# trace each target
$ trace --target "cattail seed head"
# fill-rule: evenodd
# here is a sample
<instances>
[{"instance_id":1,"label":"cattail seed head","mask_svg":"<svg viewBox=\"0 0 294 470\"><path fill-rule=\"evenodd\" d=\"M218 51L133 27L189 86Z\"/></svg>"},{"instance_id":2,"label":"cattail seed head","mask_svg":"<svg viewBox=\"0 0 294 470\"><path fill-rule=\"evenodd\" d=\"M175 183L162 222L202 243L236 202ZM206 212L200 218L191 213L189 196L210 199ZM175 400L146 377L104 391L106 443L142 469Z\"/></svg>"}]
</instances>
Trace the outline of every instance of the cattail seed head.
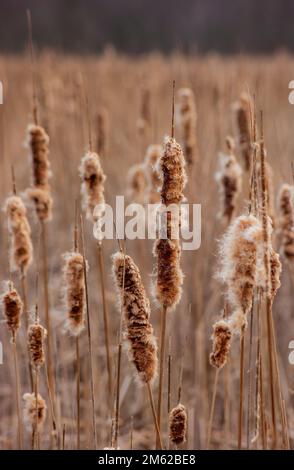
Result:
<instances>
[{"instance_id":1,"label":"cattail seed head","mask_svg":"<svg viewBox=\"0 0 294 470\"><path fill-rule=\"evenodd\" d=\"M176 109L176 118L181 134L184 155L188 164L192 164L195 159L196 149L196 128L197 118L194 95L191 89L187 88L182 88L177 93L178 97Z\"/></svg>"},{"instance_id":2,"label":"cattail seed head","mask_svg":"<svg viewBox=\"0 0 294 470\"><path fill-rule=\"evenodd\" d=\"M79 169L82 182L81 190L84 208L86 211L87 218L90 219L95 220L94 214L94 210L97 205L100 205L101 209L101 212L103 212L103 207L105 203L104 192L104 184L106 177L101 166L100 159L97 153L91 152L87 152L85 156L82 158L80 167Z\"/></svg>"},{"instance_id":3,"label":"cattail seed head","mask_svg":"<svg viewBox=\"0 0 294 470\"><path fill-rule=\"evenodd\" d=\"M161 157L163 149L161 145L151 145L147 148L146 157L145 155L144 165L147 184L146 193L146 202L151 204L160 203L160 194L159 190L161 185L161 178L160 174L158 170L159 161Z\"/></svg>"},{"instance_id":4,"label":"cattail seed head","mask_svg":"<svg viewBox=\"0 0 294 470\"><path fill-rule=\"evenodd\" d=\"M156 281L156 285L154 286L155 296L159 304L168 308L174 308L179 303L182 294L183 274L180 266L181 250L180 244L178 239L171 240L169 238L156 240L154 247L154 254L157 258Z\"/></svg>"},{"instance_id":5,"label":"cattail seed head","mask_svg":"<svg viewBox=\"0 0 294 470\"><path fill-rule=\"evenodd\" d=\"M144 383L149 383L153 381L157 372L157 347L155 338L150 320L150 304L143 286L139 270L131 257L118 251L113 257L113 272L117 287L119 292L124 314L124 318L127 338L129 343L131 358L137 370L140 380Z\"/></svg>"},{"instance_id":6,"label":"cattail seed head","mask_svg":"<svg viewBox=\"0 0 294 470\"><path fill-rule=\"evenodd\" d=\"M16 336L17 332L20 326L21 318L23 311L23 303L19 295L14 287L10 281L6 281L7 286L3 295L2 296L2 301L4 317L8 328L12 336L12 340L14 343Z\"/></svg>"},{"instance_id":7,"label":"cattail seed head","mask_svg":"<svg viewBox=\"0 0 294 470\"><path fill-rule=\"evenodd\" d=\"M38 369L44 364L45 360L44 342L47 336L47 330L39 324L31 324L28 328L27 336L28 338L28 348L30 355L31 365Z\"/></svg>"},{"instance_id":8,"label":"cattail seed head","mask_svg":"<svg viewBox=\"0 0 294 470\"><path fill-rule=\"evenodd\" d=\"M51 195L49 190L36 187L33 188L28 188L26 191L28 198L32 200L35 205L36 213L40 221L47 221L51 220L52 216L52 207L53 203Z\"/></svg>"},{"instance_id":9,"label":"cattail seed head","mask_svg":"<svg viewBox=\"0 0 294 470\"><path fill-rule=\"evenodd\" d=\"M259 261L263 262L263 235L262 226L259 220L250 214L249 216L240 216L230 225L223 239L220 252L221 262L221 268L220 277L227 287L229 300L233 308L246 313L250 310L252 303L253 290L258 282L263 282L263 279L257 279L257 273L261 274L262 270L257 270L257 266Z\"/></svg>"},{"instance_id":10,"label":"cattail seed head","mask_svg":"<svg viewBox=\"0 0 294 470\"><path fill-rule=\"evenodd\" d=\"M85 325L85 288L84 269L83 256L76 252L65 253L63 257L65 261L64 268L64 276L66 284L66 297L67 319L66 325L68 330L72 335L77 336L81 333Z\"/></svg>"},{"instance_id":11,"label":"cattail seed head","mask_svg":"<svg viewBox=\"0 0 294 470\"><path fill-rule=\"evenodd\" d=\"M186 441L187 427L187 414L185 406L181 404L179 404L172 409L169 415L169 438L172 443L179 445Z\"/></svg>"},{"instance_id":12,"label":"cattail seed head","mask_svg":"<svg viewBox=\"0 0 294 470\"><path fill-rule=\"evenodd\" d=\"M221 198L221 208L219 216L229 222L232 218L236 207L236 201L241 190L242 182L241 178L242 170L233 153L228 154L219 153L219 169L215 176L215 178L219 186L219 191ZM233 151L232 143L229 141L230 145L229 150Z\"/></svg>"},{"instance_id":13,"label":"cattail seed head","mask_svg":"<svg viewBox=\"0 0 294 470\"><path fill-rule=\"evenodd\" d=\"M181 148L174 138L167 137L164 144L164 150L159 162L159 166L162 176L161 201L167 206L171 204L179 204L184 200L183 191L187 181L184 156Z\"/></svg>"},{"instance_id":14,"label":"cattail seed head","mask_svg":"<svg viewBox=\"0 0 294 470\"><path fill-rule=\"evenodd\" d=\"M37 423L38 431L42 428L46 419L47 407L45 401L39 393L37 396L37 404L36 401L36 395L33 393L26 393L23 395L24 403L24 407L23 411L24 421L26 425L29 429L34 429ZM37 417L36 415L37 412Z\"/></svg>"},{"instance_id":15,"label":"cattail seed head","mask_svg":"<svg viewBox=\"0 0 294 470\"><path fill-rule=\"evenodd\" d=\"M11 248L10 252L11 264L12 267L20 269L25 273L32 262L33 254L33 249L31 239L31 231L27 216L27 211L20 197L14 195L9 197L6 199L4 208L8 219L8 227L11 237Z\"/></svg>"},{"instance_id":16,"label":"cattail seed head","mask_svg":"<svg viewBox=\"0 0 294 470\"><path fill-rule=\"evenodd\" d=\"M213 349L210 355L210 364L216 368L222 368L226 364L231 345L232 332L230 327L228 323L223 320L218 320L213 326L213 337L212 335L213 343Z\"/></svg>"},{"instance_id":17,"label":"cattail seed head","mask_svg":"<svg viewBox=\"0 0 294 470\"><path fill-rule=\"evenodd\" d=\"M48 147L49 143L49 138L44 129L40 126L33 124L29 124L27 131L27 145L31 151L32 164L33 176L33 185L40 188L47 188L49 183L49 179L51 175L50 170L50 164L48 156L49 155L49 151Z\"/></svg>"},{"instance_id":18,"label":"cattail seed head","mask_svg":"<svg viewBox=\"0 0 294 470\"><path fill-rule=\"evenodd\" d=\"M250 101L248 96L246 93L242 93L239 100L233 105L233 109L235 114L236 123L238 134L238 141L240 149L243 159L245 168L247 171L250 169L251 161L251 134L250 111Z\"/></svg>"},{"instance_id":19,"label":"cattail seed head","mask_svg":"<svg viewBox=\"0 0 294 470\"><path fill-rule=\"evenodd\" d=\"M282 263L281 265L279 254L277 253L272 249L270 251L270 285L271 287L270 294L272 301L276 295L277 292L281 285L280 278L282 270Z\"/></svg>"},{"instance_id":20,"label":"cattail seed head","mask_svg":"<svg viewBox=\"0 0 294 470\"><path fill-rule=\"evenodd\" d=\"M293 195L294 191L293 187L287 184L283 184L280 190L278 198L279 214L279 227L281 235L281 241L282 245L283 253L287 259L292 260L294 257L294 216L292 202Z\"/></svg>"},{"instance_id":21,"label":"cattail seed head","mask_svg":"<svg viewBox=\"0 0 294 470\"><path fill-rule=\"evenodd\" d=\"M134 201L138 203L143 203L145 198L145 193L147 186L147 179L145 173L145 167L143 163L135 164L130 167L127 176L127 194L130 201Z\"/></svg>"}]
</instances>

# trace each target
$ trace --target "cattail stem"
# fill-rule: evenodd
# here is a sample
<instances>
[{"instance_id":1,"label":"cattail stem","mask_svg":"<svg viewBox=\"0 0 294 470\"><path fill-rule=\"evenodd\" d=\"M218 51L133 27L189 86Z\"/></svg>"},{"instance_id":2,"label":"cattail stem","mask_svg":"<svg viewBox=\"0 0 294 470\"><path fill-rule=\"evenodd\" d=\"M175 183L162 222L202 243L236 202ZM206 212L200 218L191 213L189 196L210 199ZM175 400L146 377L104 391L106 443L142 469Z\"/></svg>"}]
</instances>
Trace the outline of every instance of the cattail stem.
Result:
<instances>
[{"instance_id":1,"label":"cattail stem","mask_svg":"<svg viewBox=\"0 0 294 470\"><path fill-rule=\"evenodd\" d=\"M48 392L49 403L51 416L52 426L52 430L53 436L51 436L51 444L54 441L55 446L58 448L58 441L57 430L55 414L53 402L53 398L51 392L49 382L49 377L48 368L46 362L44 364L45 369L46 383L46 384Z\"/></svg>"},{"instance_id":2,"label":"cattail stem","mask_svg":"<svg viewBox=\"0 0 294 470\"><path fill-rule=\"evenodd\" d=\"M208 426L207 439L207 450L209 450L210 446L211 436L212 432L212 428L214 412L216 399L217 389L218 384L219 374L220 369L218 367L216 370L214 381L213 392L211 405L210 412L209 422Z\"/></svg>"},{"instance_id":3,"label":"cattail stem","mask_svg":"<svg viewBox=\"0 0 294 470\"><path fill-rule=\"evenodd\" d=\"M111 403L112 389L112 366L110 349L109 330L108 312L106 299L105 280L104 265L103 256L102 243L98 243L98 254L100 277L101 293L102 297L103 309L104 333L106 352L107 365L108 379L108 385L109 403Z\"/></svg>"},{"instance_id":4,"label":"cattail stem","mask_svg":"<svg viewBox=\"0 0 294 470\"><path fill-rule=\"evenodd\" d=\"M83 219L80 215L81 229L82 248L83 260L83 264L85 287L86 305L87 327L88 344L90 364L90 372L91 390L92 412L92 423L93 433L94 445L95 451L97 448L97 440L96 425L95 402L94 378L93 367L92 341L91 336L91 326L89 304L88 288L87 275L86 263L85 252L85 245L84 234Z\"/></svg>"},{"instance_id":5,"label":"cattail stem","mask_svg":"<svg viewBox=\"0 0 294 470\"><path fill-rule=\"evenodd\" d=\"M247 407L247 450L249 450L250 446L250 426L251 422L250 417L251 419L252 405L252 370L251 372L252 366L252 359L253 337L253 322L254 318L253 314L254 310L254 300L253 303L251 310L250 319L250 327L249 350L249 358L248 369L247 374L248 372L248 384Z\"/></svg>"},{"instance_id":6,"label":"cattail stem","mask_svg":"<svg viewBox=\"0 0 294 470\"><path fill-rule=\"evenodd\" d=\"M76 403L77 409L76 426L77 446L78 451L80 448L80 362L79 341L79 336L76 336Z\"/></svg>"},{"instance_id":7,"label":"cattail stem","mask_svg":"<svg viewBox=\"0 0 294 470\"><path fill-rule=\"evenodd\" d=\"M35 380L34 384L35 402L35 414L34 433L34 449L39 449L39 439L38 420L38 374L38 370L39 369L35 368Z\"/></svg>"},{"instance_id":8,"label":"cattail stem","mask_svg":"<svg viewBox=\"0 0 294 470\"><path fill-rule=\"evenodd\" d=\"M241 331L240 344L240 357L239 390L239 401L238 424L238 449L241 450L242 446L243 423L243 410L244 388L244 370L245 336L245 327L243 326Z\"/></svg>"},{"instance_id":9,"label":"cattail stem","mask_svg":"<svg viewBox=\"0 0 294 470\"><path fill-rule=\"evenodd\" d=\"M15 378L16 388L16 404L17 408L18 430L18 447L20 450L23 449L23 432L22 425L21 408L20 401L21 393L20 386L19 369L18 364L17 347L15 338L14 337L12 344L13 349L14 365Z\"/></svg>"},{"instance_id":10,"label":"cattail stem","mask_svg":"<svg viewBox=\"0 0 294 470\"><path fill-rule=\"evenodd\" d=\"M150 405L152 412L157 438L159 445L161 451L163 448L160 432L156 414L152 391L151 387L150 382L147 382L147 386L149 399Z\"/></svg>"},{"instance_id":11,"label":"cattail stem","mask_svg":"<svg viewBox=\"0 0 294 470\"><path fill-rule=\"evenodd\" d=\"M158 395L157 412L157 420L160 433L161 431L161 420L162 398L163 391L164 373L165 351L166 330L167 316L167 307L163 306L162 310L161 321L161 329L160 352L160 358L159 381ZM156 449L160 445L158 438L156 440Z\"/></svg>"},{"instance_id":12,"label":"cattail stem","mask_svg":"<svg viewBox=\"0 0 294 470\"><path fill-rule=\"evenodd\" d=\"M121 357L122 347L121 340L119 340L118 348L118 352L117 357L118 355L117 364L117 370L116 385L116 389L115 410L115 421L114 425L113 442L113 447L116 449L118 445L119 422L120 398L120 385L121 363Z\"/></svg>"}]
</instances>

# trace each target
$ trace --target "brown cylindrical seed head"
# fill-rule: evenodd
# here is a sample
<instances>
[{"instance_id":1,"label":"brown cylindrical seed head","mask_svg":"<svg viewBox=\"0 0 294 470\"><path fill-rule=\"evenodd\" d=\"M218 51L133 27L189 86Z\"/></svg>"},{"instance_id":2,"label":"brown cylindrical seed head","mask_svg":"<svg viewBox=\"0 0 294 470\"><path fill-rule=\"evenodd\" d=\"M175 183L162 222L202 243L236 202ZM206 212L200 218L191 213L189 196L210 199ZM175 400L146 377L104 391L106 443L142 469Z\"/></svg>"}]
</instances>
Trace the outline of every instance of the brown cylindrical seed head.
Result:
<instances>
[{"instance_id":1,"label":"brown cylindrical seed head","mask_svg":"<svg viewBox=\"0 0 294 470\"><path fill-rule=\"evenodd\" d=\"M8 226L11 237L11 248L10 252L11 262L11 266L23 270L25 273L32 261L33 255L33 249L31 239L31 231L27 216L27 211L20 197L16 196L9 196L5 202L5 210L8 220Z\"/></svg>"},{"instance_id":2,"label":"brown cylindrical seed head","mask_svg":"<svg viewBox=\"0 0 294 470\"><path fill-rule=\"evenodd\" d=\"M169 438L174 444L179 445L186 441L187 425L187 415L185 405L179 404L172 409L169 415Z\"/></svg>"},{"instance_id":3,"label":"brown cylindrical seed head","mask_svg":"<svg viewBox=\"0 0 294 470\"><path fill-rule=\"evenodd\" d=\"M153 382L157 372L157 347L152 326L150 322L150 304L143 286L139 270L130 256L118 252L113 257L113 271L123 308L125 324L130 350L130 355L139 375L139 379L145 383Z\"/></svg>"},{"instance_id":4,"label":"brown cylindrical seed head","mask_svg":"<svg viewBox=\"0 0 294 470\"><path fill-rule=\"evenodd\" d=\"M40 221L47 221L51 220L52 216L52 207L53 203L51 195L49 190L36 187L32 188L28 188L26 192L29 198L33 201L35 205L36 213Z\"/></svg>"},{"instance_id":5,"label":"brown cylindrical seed head","mask_svg":"<svg viewBox=\"0 0 294 470\"><path fill-rule=\"evenodd\" d=\"M146 187L147 189L147 180L145 172L145 167L143 163L139 164L135 164L130 167L127 174L127 194L128 198L131 202L142 203L144 202Z\"/></svg>"},{"instance_id":6,"label":"brown cylindrical seed head","mask_svg":"<svg viewBox=\"0 0 294 470\"><path fill-rule=\"evenodd\" d=\"M270 255L270 285L271 289L270 291L271 299L273 300L276 295L277 292L281 285L280 278L282 270L282 263L281 265L279 254L277 253L272 249L271 248Z\"/></svg>"},{"instance_id":7,"label":"brown cylindrical seed head","mask_svg":"<svg viewBox=\"0 0 294 470\"><path fill-rule=\"evenodd\" d=\"M159 164L162 175L161 202L167 206L171 204L180 204L184 198L183 191L187 180L185 168L185 162L181 147L174 138L167 137L165 141L164 146L164 150L159 163Z\"/></svg>"},{"instance_id":8,"label":"brown cylindrical seed head","mask_svg":"<svg viewBox=\"0 0 294 470\"><path fill-rule=\"evenodd\" d=\"M28 327L27 337L28 335L28 348L30 355L31 364L36 368L40 368L44 364L45 358L44 344L47 334L47 330L39 324L33 324Z\"/></svg>"},{"instance_id":9,"label":"brown cylindrical seed head","mask_svg":"<svg viewBox=\"0 0 294 470\"><path fill-rule=\"evenodd\" d=\"M13 286L8 280L7 285L7 291L3 294L2 299L3 309L4 315L8 328L11 333L13 342L15 340L16 334L20 326L21 316L23 312L23 303L19 295Z\"/></svg>"},{"instance_id":10,"label":"brown cylindrical seed head","mask_svg":"<svg viewBox=\"0 0 294 470\"><path fill-rule=\"evenodd\" d=\"M32 162L33 176L33 185L37 187L43 188L47 188L49 183L50 173L50 163L48 157L49 153L48 146L49 142L49 138L44 129L40 126L33 124L29 124L27 132L27 144L31 151Z\"/></svg>"},{"instance_id":11,"label":"brown cylindrical seed head","mask_svg":"<svg viewBox=\"0 0 294 470\"><path fill-rule=\"evenodd\" d=\"M213 344L212 352L210 355L210 364L216 368L222 368L226 364L231 345L232 332L230 327L226 321L222 320L218 320L213 326L213 336L212 334Z\"/></svg>"},{"instance_id":12,"label":"brown cylindrical seed head","mask_svg":"<svg viewBox=\"0 0 294 470\"><path fill-rule=\"evenodd\" d=\"M81 164L79 169L82 182L81 188L81 192L83 201L83 206L86 211L86 215L88 219L95 220L94 210L97 205L100 205L101 213L103 212L103 207L105 203L104 190L104 184L106 177L104 173L100 163L100 159L97 153L92 152L88 152L81 160Z\"/></svg>"},{"instance_id":13,"label":"brown cylindrical seed head","mask_svg":"<svg viewBox=\"0 0 294 470\"><path fill-rule=\"evenodd\" d=\"M45 401L39 393L37 396L37 405L36 402L36 395L33 393L26 393L23 395L24 403L24 410L23 408L24 421L26 425L29 429L33 429L37 424L38 429L42 428L46 419L47 406ZM37 416L35 415L37 411Z\"/></svg>"},{"instance_id":14,"label":"brown cylindrical seed head","mask_svg":"<svg viewBox=\"0 0 294 470\"><path fill-rule=\"evenodd\" d=\"M65 265L64 266L64 276L66 284L66 297L67 319L66 323L67 329L72 335L77 336L81 333L85 325L85 289L84 270L83 257L81 254L74 252L64 254Z\"/></svg>"},{"instance_id":15,"label":"brown cylindrical seed head","mask_svg":"<svg viewBox=\"0 0 294 470\"><path fill-rule=\"evenodd\" d=\"M278 198L279 211L280 215L279 220L279 226L282 240L282 246L283 252L286 258L290 260L294 259L294 217L292 203L294 188L287 184L283 184L280 190Z\"/></svg>"}]
</instances>

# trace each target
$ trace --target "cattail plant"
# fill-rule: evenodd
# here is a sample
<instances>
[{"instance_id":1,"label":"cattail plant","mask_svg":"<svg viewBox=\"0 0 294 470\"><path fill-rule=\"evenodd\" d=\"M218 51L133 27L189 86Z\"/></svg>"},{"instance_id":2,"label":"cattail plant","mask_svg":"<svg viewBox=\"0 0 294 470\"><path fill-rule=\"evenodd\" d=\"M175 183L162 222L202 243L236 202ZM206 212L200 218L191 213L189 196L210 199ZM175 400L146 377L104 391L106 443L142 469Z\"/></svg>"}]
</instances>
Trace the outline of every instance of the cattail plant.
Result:
<instances>
[{"instance_id":1,"label":"cattail plant","mask_svg":"<svg viewBox=\"0 0 294 470\"><path fill-rule=\"evenodd\" d=\"M213 326L213 337L212 335L213 343L213 350L210 356L210 364L214 367L218 369L224 367L227 361L229 352L230 351L231 343L232 333L230 325L226 321L222 320L218 320Z\"/></svg>"},{"instance_id":2,"label":"cattail plant","mask_svg":"<svg viewBox=\"0 0 294 470\"><path fill-rule=\"evenodd\" d=\"M20 386L19 371L17 349L17 335L21 322L21 316L23 312L23 303L18 293L14 287L11 281L7 281L5 287L5 291L2 296L2 302L4 318L11 336L11 341L13 349L14 365L15 381L16 403L18 423L18 445L19 449L22 449L22 421L20 407L21 409L20 400L21 393Z\"/></svg>"},{"instance_id":3,"label":"cattail plant","mask_svg":"<svg viewBox=\"0 0 294 470\"><path fill-rule=\"evenodd\" d=\"M127 174L127 195L130 201L138 203L145 203L145 194L147 186L147 180L145 172L145 167L143 163L138 163L140 164L135 164L130 167Z\"/></svg>"},{"instance_id":4,"label":"cattail plant","mask_svg":"<svg viewBox=\"0 0 294 470\"><path fill-rule=\"evenodd\" d=\"M149 145L147 149L145 158L144 163L146 179L147 182L145 199L147 203L151 204L160 203L160 192L161 180L160 173L158 169L159 162L162 154L162 145Z\"/></svg>"},{"instance_id":5,"label":"cattail plant","mask_svg":"<svg viewBox=\"0 0 294 470\"><path fill-rule=\"evenodd\" d=\"M180 445L186 441L187 427L187 414L185 406L180 403L170 411L169 418L169 438L172 443L176 445Z\"/></svg>"},{"instance_id":6,"label":"cattail plant","mask_svg":"<svg viewBox=\"0 0 294 470\"><path fill-rule=\"evenodd\" d=\"M155 338L150 320L150 305L142 282L140 273L138 268L131 257L121 252L117 252L113 257L113 270L122 306L126 331L126 336L129 344L130 354L133 362L137 371L140 382L147 385L149 397L155 425L157 436L160 442L160 448L162 446L154 405L151 390L151 385L157 373L157 347Z\"/></svg>"},{"instance_id":7,"label":"cattail plant","mask_svg":"<svg viewBox=\"0 0 294 470\"><path fill-rule=\"evenodd\" d=\"M241 180L242 171L241 167L238 163L234 154L235 146L233 139L228 136L226 142L228 150L228 154L220 153L219 156L219 169L215 175L215 178L218 183L221 203L219 215L220 218L229 224L233 216L236 209L237 198L240 193L242 184L242 178Z\"/></svg>"},{"instance_id":8,"label":"cattail plant","mask_svg":"<svg viewBox=\"0 0 294 470\"><path fill-rule=\"evenodd\" d=\"M77 251L78 247L77 238L78 233L77 226L77 210L76 212L76 217L74 235L74 251L66 253L63 257L64 261L63 271L65 283L66 305L66 312L67 316L66 321L66 328L69 333L75 337L76 347L76 392L77 414L77 449L80 449L80 354L79 337L85 326L86 299L85 290L84 261L83 256Z\"/></svg>"},{"instance_id":9,"label":"cattail plant","mask_svg":"<svg viewBox=\"0 0 294 470\"><path fill-rule=\"evenodd\" d=\"M242 93L239 100L233 104L233 108L238 136L238 142L240 150L243 160L245 169L248 171L250 170L251 162L251 130L250 107L250 100L247 93Z\"/></svg>"},{"instance_id":10,"label":"cattail plant","mask_svg":"<svg viewBox=\"0 0 294 470\"><path fill-rule=\"evenodd\" d=\"M26 282L27 271L33 260L33 248L31 238L31 229L27 217L27 211L22 199L14 194L14 195L7 198L5 202L5 210L8 222L8 228L10 236L10 266L15 269L19 269L22 291L22 295L24 304L25 322L26 329L28 326L28 311L27 288L27 280Z\"/></svg>"},{"instance_id":11,"label":"cattail plant","mask_svg":"<svg viewBox=\"0 0 294 470\"><path fill-rule=\"evenodd\" d=\"M195 161L196 157L197 148L196 143L196 131L197 117L194 94L192 90L188 88L183 88L178 90L177 97L176 118L178 126L180 130L183 152L188 165L190 165Z\"/></svg>"},{"instance_id":12,"label":"cattail plant","mask_svg":"<svg viewBox=\"0 0 294 470\"><path fill-rule=\"evenodd\" d=\"M177 305L181 298L183 277L180 265L181 246L179 240L180 212L180 205L184 198L183 192L187 179L185 169L185 162L182 150L180 146L174 138L174 82L173 85L172 120L172 136L165 139L163 152L159 162L159 167L161 175L162 183L160 195L162 204L167 210L165 223L163 228L166 236L155 240L154 253L157 259L156 274L155 296L162 309L161 337L160 350L160 360L159 387L157 411L157 418L160 430L161 424L161 411L163 382L166 333L166 323L167 309L172 309ZM174 212L170 212L168 208L171 204L178 209L176 217ZM173 233L176 227L176 235Z\"/></svg>"},{"instance_id":13,"label":"cattail plant","mask_svg":"<svg viewBox=\"0 0 294 470\"><path fill-rule=\"evenodd\" d=\"M280 189L278 197L279 217L279 229L281 236L281 245L284 256L290 261L294 258L294 215L292 203L293 195L294 191L293 187L287 184L283 184Z\"/></svg>"},{"instance_id":14,"label":"cattail plant","mask_svg":"<svg viewBox=\"0 0 294 470\"><path fill-rule=\"evenodd\" d=\"M102 157L106 156L107 150L107 140L109 124L108 120L108 114L106 110L107 109L102 109L98 112L97 117L97 153Z\"/></svg>"}]
</instances>

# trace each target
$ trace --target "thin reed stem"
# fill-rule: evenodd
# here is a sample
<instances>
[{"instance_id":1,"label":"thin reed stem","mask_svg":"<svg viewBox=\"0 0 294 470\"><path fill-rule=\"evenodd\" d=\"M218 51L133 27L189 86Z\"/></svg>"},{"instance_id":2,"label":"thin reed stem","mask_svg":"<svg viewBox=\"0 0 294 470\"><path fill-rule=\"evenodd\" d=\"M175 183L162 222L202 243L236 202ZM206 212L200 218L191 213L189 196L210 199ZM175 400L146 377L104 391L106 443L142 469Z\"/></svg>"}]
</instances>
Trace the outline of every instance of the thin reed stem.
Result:
<instances>
[{"instance_id":1,"label":"thin reed stem","mask_svg":"<svg viewBox=\"0 0 294 470\"><path fill-rule=\"evenodd\" d=\"M253 326L254 314L253 316L254 308L254 299L253 302L251 309L250 318L250 328L249 349L249 353L248 368L247 372L248 376L248 380L247 403L247 450L249 450L250 446L250 431L251 431L250 427L251 421L250 421L252 409L252 375L251 371L252 367L252 360L253 338Z\"/></svg>"},{"instance_id":2,"label":"thin reed stem","mask_svg":"<svg viewBox=\"0 0 294 470\"><path fill-rule=\"evenodd\" d=\"M109 404L111 403L112 389L112 367L110 347L109 330L108 310L107 306L106 297L105 280L104 265L103 254L102 243L98 243L98 255L99 263L100 281L103 309L104 334L106 351L107 366L108 378L108 384Z\"/></svg>"},{"instance_id":3,"label":"thin reed stem","mask_svg":"<svg viewBox=\"0 0 294 470\"><path fill-rule=\"evenodd\" d=\"M22 292L23 307L25 322L25 329L26 333L28 331L29 321L28 300L27 289L27 278L23 268L21 268L20 275L21 288ZM30 360L29 351L28 352L28 358L29 370L30 380L31 390L33 390L33 375L32 368Z\"/></svg>"},{"instance_id":4,"label":"thin reed stem","mask_svg":"<svg viewBox=\"0 0 294 470\"><path fill-rule=\"evenodd\" d=\"M76 388L76 404L77 408L76 425L77 448L79 451L80 447L80 362L79 341L79 336L76 336Z\"/></svg>"},{"instance_id":5,"label":"thin reed stem","mask_svg":"<svg viewBox=\"0 0 294 470\"><path fill-rule=\"evenodd\" d=\"M238 424L238 449L241 450L242 446L243 424L243 411L244 389L244 373L245 339L245 334L244 336L245 329L243 325L241 332L240 345L240 369L239 378L240 376L239 383L239 401Z\"/></svg>"},{"instance_id":6,"label":"thin reed stem","mask_svg":"<svg viewBox=\"0 0 294 470\"><path fill-rule=\"evenodd\" d=\"M215 406L217 391L218 382L220 369L218 367L216 370L214 381L213 391L212 400L211 404L209 421L208 425L207 440L207 450L209 450L210 446L212 431L213 420L214 414Z\"/></svg>"},{"instance_id":7,"label":"thin reed stem","mask_svg":"<svg viewBox=\"0 0 294 470\"><path fill-rule=\"evenodd\" d=\"M35 430L34 434L35 440L34 445L34 449L35 449L39 450L39 439L38 420L38 390L39 386L38 381L38 370L39 369L35 368L35 380L34 384L35 402L35 407L36 405L35 412L35 422L34 426Z\"/></svg>"},{"instance_id":8,"label":"thin reed stem","mask_svg":"<svg viewBox=\"0 0 294 470\"><path fill-rule=\"evenodd\" d=\"M13 346L14 366L15 377L16 389L16 404L17 408L18 430L17 432L18 436L18 447L20 450L23 449L23 429L22 425L21 406L20 402L21 398L20 380L19 375L18 359L17 350L16 340L14 339L13 338L12 348Z\"/></svg>"},{"instance_id":9,"label":"thin reed stem","mask_svg":"<svg viewBox=\"0 0 294 470\"><path fill-rule=\"evenodd\" d=\"M164 449L163 448L159 427L157 419L155 407L153 397L152 391L150 383L151 382L147 382L148 395L153 417L155 429L156 431L157 439L159 443L160 450Z\"/></svg>"},{"instance_id":10,"label":"thin reed stem","mask_svg":"<svg viewBox=\"0 0 294 470\"><path fill-rule=\"evenodd\" d=\"M120 398L120 385L121 363L121 358L122 346L121 341L119 341L118 348L118 352L117 357L118 355L117 364L117 370L116 385L116 389L115 410L115 421L114 425L113 442L113 446L116 450L118 445L119 422Z\"/></svg>"},{"instance_id":11,"label":"thin reed stem","mask_svg":"<svg viewBox=\"0 0 294 470\"><path fill-rule=\"evenodd\" d=\"M91 324L90 317L89 300L88 291L87 272L85 254L85 246L84 233L83 220L82 215L80 216L81 228L82 251L83 257L83 265L85 285L86 307L87 325L88 347L89 351L90 365L90 374L91 390L92 412L92 423L93 433L94 445L95 451L97 448L97 438L96 425L95 402L94 380L93 365L92 340L91 337Z\"/></svg>"},{"instance_id":12,"label":"thin reed stem","mask_svg":"<svg viewBox=\"0 0 294 470\"><path fill-rule=\"evenodd\" d=\"M52 432L53 436L51 436L51 442L55 441L55 445L58 449L58 441L57 428L55 414L53 402L53 396L52 398L49 382L49 377L48 368L46 362L44 363L45 371L46 383L48 394L50 410L52 425Z\"/></svg>"},{"instance_id":13,"label":"thin reed stem","mask_svg":"<svg viewBox=\"0 0 294 470\"><path fill-rule=\"evenodd\" d=\"M164 379L164 371L165 353L166 331L167 311L167 307L163 306L162 310L161 321L161 329L160 352L160 358L159 381L158 395L157 412L157 420L160 433L161 431L161 419L162 399ZM160 445L158 438L156 440L156 449Z\"/></svg>"}]
</instances>

